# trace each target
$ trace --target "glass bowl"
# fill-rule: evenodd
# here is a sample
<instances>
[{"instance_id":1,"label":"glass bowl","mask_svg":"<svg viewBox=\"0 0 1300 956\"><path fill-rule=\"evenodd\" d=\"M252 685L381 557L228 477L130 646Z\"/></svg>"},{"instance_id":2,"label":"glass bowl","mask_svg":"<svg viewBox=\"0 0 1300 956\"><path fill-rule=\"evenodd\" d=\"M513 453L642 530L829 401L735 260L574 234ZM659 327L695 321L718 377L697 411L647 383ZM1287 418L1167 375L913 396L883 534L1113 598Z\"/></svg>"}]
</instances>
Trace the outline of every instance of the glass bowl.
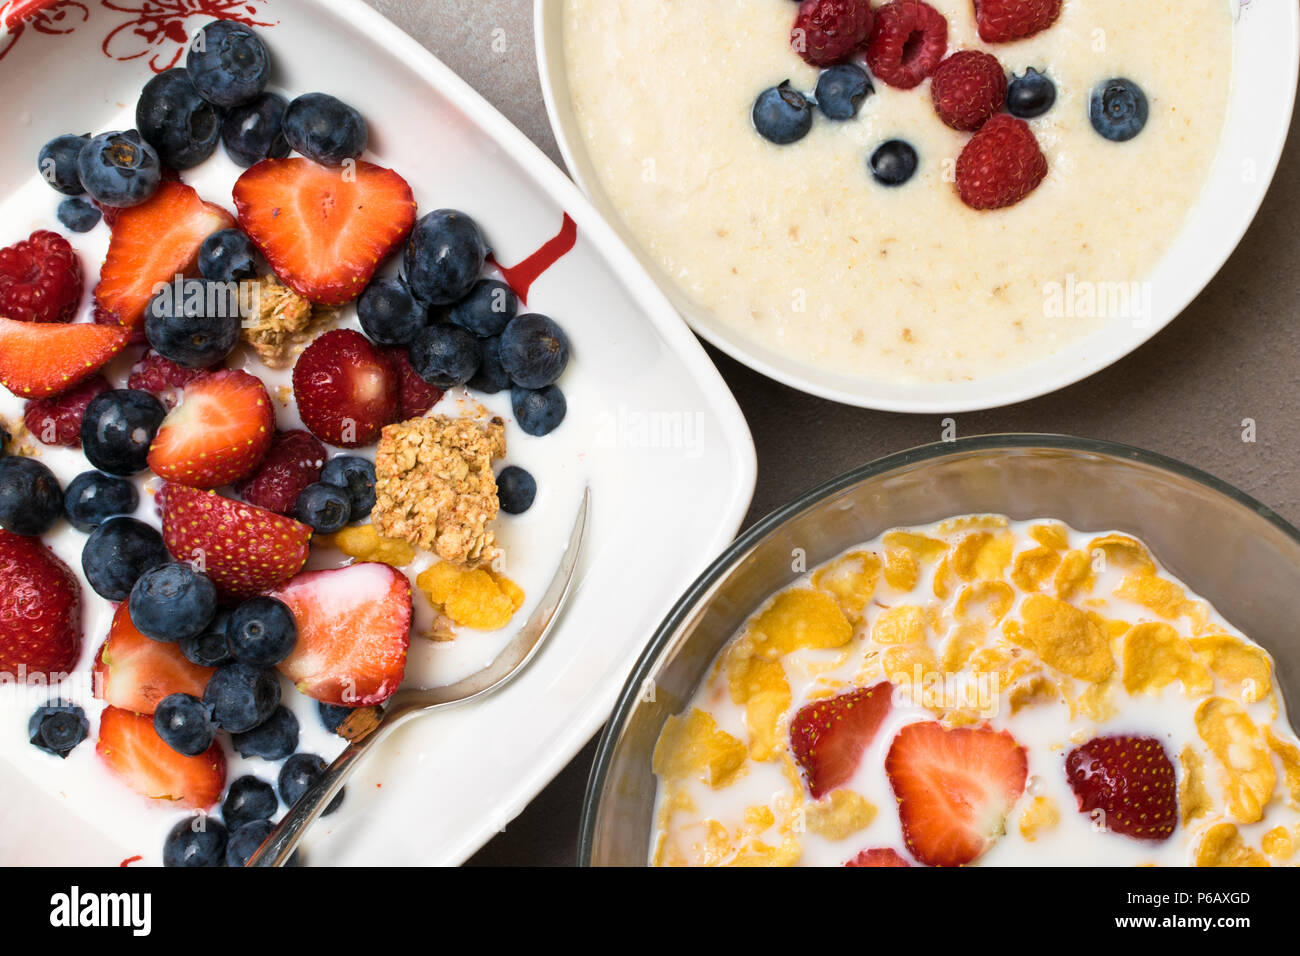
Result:
<instances>
[{"instance_id":1,"label":"glass bowl","mask_svg":"<svg viewBox=\"0 0 1300 956\"><path fill-rule=\"evenodd\" d=\"M1300 532L1264 505L1224 482L1176 460L1128 446L1087 439L1046 435L995 435L924 446L878 460L824 484L768 516L744 534L696 580L663 621L627 681L601 741L586 796L579 852L583 865L645 865L648 860L657 782L651 768L652 752L666 718L683 710L721 649L761 602L802 575L795 567L812 568L896 526L922 525L957 515L995 512L1015 519L1056 518L1083 532L1122 531L1142 539L1165 568L1217 608L1233 625L1272 653L1283 694L1289 697L1300 669L1300 644L1293 635L1300 616Z\"/></svg>"}]
</instances>

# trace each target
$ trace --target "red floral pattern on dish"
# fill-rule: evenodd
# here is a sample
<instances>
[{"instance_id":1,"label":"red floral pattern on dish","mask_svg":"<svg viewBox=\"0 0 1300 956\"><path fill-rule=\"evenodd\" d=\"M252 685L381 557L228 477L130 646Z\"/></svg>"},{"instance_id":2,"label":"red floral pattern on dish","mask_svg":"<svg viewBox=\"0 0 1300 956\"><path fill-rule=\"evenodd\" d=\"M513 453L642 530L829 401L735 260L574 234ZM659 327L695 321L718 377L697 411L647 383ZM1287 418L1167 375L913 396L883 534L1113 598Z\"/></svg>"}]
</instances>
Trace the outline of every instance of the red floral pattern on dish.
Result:
<instances>
[{"instance_id":1,"label":"red floral pattern on dish","mask_svg":"<svg viewBox=\"0 0 1300 956\"><path fill-rule=\"evenodd\" d=\"M198 20L192 26L196 29L204 23L216 19L234 20L255 27L273 27L276 21L257 20L262 0L138 0L134 3L101 0L103 7L118 12L132 14L133 18L113 29L102 42L103 52L112 59L126 61L149 57L148 64L154 72L163 72L178 63L190 39L189 18Z\"/></svg>"},{"instance_id":2,"label":"red floral pattern on dish","mask_svg":"<svg viewBox=\"0 0 1300 956\"><path fill-rule=\"evenodd\" d=\"M38 32L50 35L60 35L70 33L89 18L89 10L84 4L75 0L0 0L0 60L6 55L28 27Z\"/></svg>"}]
</instances>

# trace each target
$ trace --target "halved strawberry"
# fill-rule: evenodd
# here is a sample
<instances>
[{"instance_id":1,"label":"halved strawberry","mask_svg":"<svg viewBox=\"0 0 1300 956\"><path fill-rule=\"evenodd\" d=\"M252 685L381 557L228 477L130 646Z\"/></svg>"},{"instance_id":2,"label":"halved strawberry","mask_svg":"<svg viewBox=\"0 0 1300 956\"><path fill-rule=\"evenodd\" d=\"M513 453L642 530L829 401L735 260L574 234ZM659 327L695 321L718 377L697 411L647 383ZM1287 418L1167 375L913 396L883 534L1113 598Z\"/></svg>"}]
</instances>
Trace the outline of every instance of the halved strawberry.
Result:
<instances>
[{"instance_id":1,"label":"halved strawberry","mask_svg":"<svg viewBox=\"0 0 1300 956\"><path fill-rule=\"evenodd\" d=\"M297 521L249 504L232 500L215 493L176 484L168 484L163 505L163 538L171 554L179 561L199 561L221 595L228 598L248 598L291 579L302 567L308 556L312 528Z\"/></svg>"},{"instance_id":2,"label":"halved strawberry","mask_svg":"<svg viewBox=\"0 0 1300 956\"><path fill-rule=\"evenodd\" d=\"M162 478L196 488L213 488L242 479L256 470L274 435L274 414L270 397L260 379L242 370L222 370L199 378L184 388L181 401L165 418L154 439L148 455L149 466Z\"/></svg>"},{"instance_id":3,"label":"halved strawberry","mask_svg":"<svg viewBox=\"0 0 1300 956\"><path fill-rule=\"evenodd\" d=\"M299 356L293 372L293 390L299 414L307 428L322 441L341 447L360 447L377 441L383 428L397 419L400 407L400 371L364 336L355 330L335 329L321 335Z\"/></svg>"},{"instance_id":4,"label":"halved strawberry","mask_svg":"<svg viewBox=\"0 0 1300 956\"><path fill-rule=\"evenodd\" d=\"M855 858L844 864L845 867L908 867L912 866L898 852L891 848L875 848L861 851Z\"/></svg>"},{"instance_id":5,"label":"halved strawberry","mask_svg":"<svg viewBox=\"0 0 1300 956\"><path fill-rule=\"evenodd\" d=\"M994 731L989 727L945 729L939 722L922 722L906 725L895 738L886 757L885 768L895 794L905 842L913 857L929 866L957 866L976 860L1005 829L1005 818L1024 790L1027 777L1027 754L1010 733Z\"/></svg>"},{"instance_id":6,"label":"halved strawberry","mask_svg":"<svg viewBox=\"0 0 1300 956\"><path fill-rule=\"evenodd\" d=\"M133 790L152 799L166 800L178 807L190 809L209 809L220 800L226 778L226 759L220 743L214 743L207 751L192 757L182 755L162 740L154 729L152 718L109 705L101 714L96 751L107 766Z\"/></svg>"},{"instance_id":7,"label":"halved strawberry","mask_svg":"<svg viewBox=\"0 0 1300 956\"><path fill-rule=\"evenodd\" d=\"M1067 778L1078 800L1080 811L1099 821L1107 830L1142 840L1157 842L1169 839L1178 824L1177 788L1174 768L1160 740L1152 737L1109 736L1095 738L1069 752L1065 766Z\"/></svg>"},{"instance_id":8,"label":"halved strawberry","mask_svg":"<svg viewBox=\"0 0 1300 956\"><path fill-rule=\"evenodd\" d=\"M855 772L865 749L871 742L891 707L892 683L882 682L869 688L860 688L834 698L816 701L801 708L792 720L790 733L792 754L804 772L810 794L817 799L847 783Z\"/></svg>"},{"instance_id":9,"label":"halved strawberry","mask_svg":"<svg viewBox=\"0 0 1300 956\"><path fill-rule=\"evenodd\" d=\"M405 575L382 563L359 563L344 568L303 573L271 594L291 607L298 629L298 643L289 657L278 666L303 694L329 704L356 707L380 704L395 692L405 672L412 608L411 585Z\"/></svg>"},{"instance_id":10,"label":"halved strawberry","mask_svg":"<svg viewBox=\"0 0 1300 956\"><path fill-rule=\"evenodd\" d=\"M240 226L252 239L281 280L305 298L324 305L342 305L357 297L366 287L379 264L403 242L415 222L416 206L410 186L394 171L365 162L339 168L326 167L304 158L266 159L242 173L233 190Z\"/></svg>"},{"instance_id":11,"label":"halved strawberry","mask_svg":"<svg viewBox=\"0 0 1300 956\"><path fill-rule=\"evenodd\" d=\"M139 205L119 210L113 221L109 247L94 294L97 310L102 317L111 317L122 326L133 329L141 323L145 309L159 283L172 282L177 274L189 275L195 273L200 245L210 234L235 225L233 217L219 206L204 202L193 188L178 181L164 180L153 197Z\"/></svg>"},{"instance_id":12,"label":"halved strawberry","mask_svg":"<svg viewBox=\"0 0 1300 956\"><path fill-rule=\"evenodd\" d=\"M37 324L0 317L0 383L17 395L27 398L44 398L68 390L97 372L124 348L130 335L122 328L85 323L71 324Z\"/></svg>"},{"instance_id":13,"label":"halved strawberry","mask_svg":"<svg viewBox=\"0 0 1300 956\"><path fill-rule=\"evenodd\" d=\"M152 715L159 701L173 693L184 693L200 698L215 668L202 667L191 662L183 655L177 644L155 641L140 633L131 621L126 601L116 609L107 638L97 653L92 670L94 678L94 695L110 705L141 714Z\"/></svg>"}]
</instances>

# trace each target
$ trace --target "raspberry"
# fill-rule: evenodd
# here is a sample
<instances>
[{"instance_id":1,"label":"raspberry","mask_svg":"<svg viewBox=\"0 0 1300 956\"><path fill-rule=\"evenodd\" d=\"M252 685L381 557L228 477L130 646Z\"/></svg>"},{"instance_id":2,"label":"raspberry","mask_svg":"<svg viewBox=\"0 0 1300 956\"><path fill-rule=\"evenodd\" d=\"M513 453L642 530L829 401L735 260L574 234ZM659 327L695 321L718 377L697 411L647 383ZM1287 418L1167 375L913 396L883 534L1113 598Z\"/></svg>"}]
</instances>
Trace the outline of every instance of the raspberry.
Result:
<instances>
[{"instance_id":1,"label":"raspberry","mask_svg":"<svg viewBox=\"0 0 1300 956\"><path fill-rule=\"evenodd\" d=\"M149 392L165 403L170 410L179 402L179 391L192 382L206 374L209 370L188 368L170 361L150 348L132 368L128 382L128 388Z\"/></svg>"},{"instance_id":2,"label":"raspberry","mask_svg":"<svg viewBox=\"0 0 1300 956\"><path fill-rule=\"evenodd\" d=\"M1012 41L1033 35L1052 26L1061 12L1062 0L973 0L980 37L986 42L994 43Z\"/></svg>"},{"instance_id":3,"label":"raspberry","mask_svg":"<svg viewBox=\"0 0 1300 956\"><path fill-rule=\"evenodd\" d=\"M399 420L405 421L411 418L424 416L442 397L445 390L429 384L419 377L409 362L408 349L401 347L389 347L382 350L398 378L399 400Z\"/></svg>"},{"instance_id":4,"label":"raspberry","mask_svg":"<svg viewBox=\"0 0 1300 956\"><path fill-rule=\"evenodd\" d=\"M56 233L37 230L27 239L0 250L0 315L19 321L36 322L69 322L75 315L83 287L82 269L76 253L66 239Z\"/></svg>"},{"instance_id":5,"label":"raspberry","mask_svg":"<svg viewBox=\"0 0 1300 956\"><path fill-rule=\"evenodd\" d=\"M981 127L989 117L998 112L1005 102L1007 87L1005 72L996 57L981 51L965 50L953 54L943 61L933 75L931 86L931 94L937 112L943 122L954 129L965 131L974 131Z\"/></svg>"},{"instance_id":6,"label":"raspberry","mask_svg":"<svg viewBox=\"0 0 1300 956\"><path fill-rule=\"evenodd\" d=\"M791 46L809 63L816 66L828 66L844 60L863 44L871 33L874 17L868 0L802 0L791 36Z\"/></svg>"},{"instance_id":7,"label":"raspberry","mask_svg":"<svg viewBox=\"0 0 1300 956\"><path fill-rule=\"evenodd\" d=\"M110 388L109 382L101 375L94 375L72 389L59 395L48 398L28 401L24 409L24 421L27 428L43 444L81 448L81 424L86 408L94 397Z\"/></svg>"},{"instance_id":8,"label":"raspberry","mask_svg":"<svg viewBox=\"0 0 1300 956\"><path fill-rule=\"evenodd\" d=\"M250 503L281 514L291 514L302 490L319 479L328 455L323 445L305 429L275 433L268 450L257 470L248 478L235 485L235 492Z\"/></svg>"},{"instance_id":9,"label":"raspberry","mask_svg":"<svg viewBox=\"0 0 1300 956\"><path fill-rule=\"evenodd\" d=\"M876 22L867 45L866 59L872 73L888 85L905 89L913 88L935 72L946 52L948 27L946 19L932 7L918 0L893 0L876 11Z\"/></svg>"},{"instance_id":10,"label":"raspberry","mask_svg":"<svg viewBox=\"0 0 1300 956\"><path fill-rule=\"evenodd\" d=\"M971 208L982 210L1001 208L1017 203L1035 189L1047 174L1047 161L1027 123L1007 114L998 114L988 120L971 139L959 155L956 166L956 184L961 199Z\"/></svg>"}]
</instances>

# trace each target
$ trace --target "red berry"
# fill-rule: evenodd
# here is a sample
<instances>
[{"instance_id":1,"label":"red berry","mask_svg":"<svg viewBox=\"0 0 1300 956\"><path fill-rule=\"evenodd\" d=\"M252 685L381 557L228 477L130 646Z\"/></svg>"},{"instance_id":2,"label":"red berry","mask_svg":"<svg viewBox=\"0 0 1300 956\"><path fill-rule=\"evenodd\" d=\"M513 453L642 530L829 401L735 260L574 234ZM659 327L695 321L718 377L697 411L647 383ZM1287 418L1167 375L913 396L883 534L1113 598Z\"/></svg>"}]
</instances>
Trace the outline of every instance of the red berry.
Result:
<instances>
[{"instance_id":1,"label":"red berry","mask_svg":"<svg viewBox=\"0 0 1300 956\"><path fill-rule=\"evenodd\" d=\"M1048 28L1054 24L1061 12L1062 0L974 0L974 7L980 36L986 43L1006 42L1030 36Z\"/></svg>"},{"instance_id":2,"label":"red berry","mask_svg":"<svg viewBox=\"0 0 1300 956\"><path fill-rule=\"evenodd\" d=\"M168 413L152 442L148 456L149 466L162 478L197 488L215 488L244 478L256 469L271 442L274 430L274 413L269 395L260 379L242 370L222 370L199 377L184 389L180 404Z\"/></svg>"},{"instance_id":3,"label":"red berry","mask_svg":"<svg viewBox=\"0 0 1300 956\"><path fill-rule=\"evenodd\" d=\"M75 448L81 448L81 424L87 406L93 398L111 387L103 375L97 374L64 393L53 397L28 401L24 410L24 421L27 428L37 440L48 445L58 445Z\"/></svg>"},{"instance_id":4,"label":"red berry","mask_svg":"<svg viewBox=\"0 0 1300 956\"><path fill-rule=\"evenodd\" d=\"M119 604L112 620L108 637L98 651L92 669L95 696L110 705L141 714L152 715L159 701L173 693L185 693L200 698L215 668L202 667L191 662L183 655L178 644L156 641L140 633L131 621L128 601Z\"/></svg>"},{"instance_id":5,"label":"red berry","mask_svg":"<svg viewBox=\"0 0 1300 956\"><path fill-rule=\"evenodd\" d=\"M945 124L954 129L974 132L1003 107L1007 91L1007 80L1004 70L996 57L982 51L964 50L953 54L943 61L934 73L931 84L932 99L938 114Z\"/></svg>"},{"instance_id":6,"label":"red berry","mask_svg":"<svg viewBox=\"0 0 1300 956\"><path fill-rule=\"evenodd\" d=\"M1110 831L1143 840L1162 841L1173 835L1178 819L1177 795L1174 769L1160 741L1154 738L1124 736L1097 737L1070 752L1065 767L1068 780L1079 802L1080 812L1090 815Z\"/></svg>"},{"instance_id":7,"label":"red berry","mask_svg":"<svg viewBox=\"0 0 1300 956\"><path fill-rule=\"evenodd\" d=\"M425 415L444 396L444 390L428 383L418 375L410 364L408 350L401 347L389 347L382 350L392 367L398 379L399 403L398 420L402 421Z\"/></svg>"},{"instance_id":8,"label":"red berry","mask_svg":"<svg viewBox=\"0 0 1300 956\"><path fill-rule=\"evenodd\" d=\"M341 447L358 447L376 442L382 428L396 420L399 408L398 377L381 352L360 333L353 330L332 330L318 337L299 357L293 372L293 387L299 413L306 427L322 441Z\"/></svg>"},{"instance_id":9,"label":"red berry","mask_svg":"<svg viewBox=\"0 0 1300 956\"><path fill-rule=\"evenodd\" d=\"M54 675L71 671L79 659L82 641L80 586L72 571L37 538L22 536L0 529L0 672L17 676L21 667L30 675L41 675L48 683Z\"/></svg>"},{"instance_id":10,"label":"red berry","mask_svg":"<svg viewBox=\"0 0 1300 956\"><path fill-rule=\"evenodd\" d=\"M168 409L174 408L180 399L180 391L192 382L206 374L209 370L184 367L165 358L149 348L132 367L128 381L128 388L149 392L165 404Z\"/></svg>"},{"instance_id":11,"label":"red berry","mask_svg":"<svg viewBox=\"0 0 1300 956\"><path fill-rule=\"evenodd\" d=\"M891 848L875 848L861 851L854 859L844 864L845 867L908 867L912 866L898 852Z\"/></svg>"},{"instance_id":12,"label":"red berry","mask_svg":"<svg viewBox=\"0 0 1300 956\"><path fill-rule=\"evenodd\" d=\"M66 239L56 233L44 230L35 232L27 239L0 250L0 315L19 321L36 322L68 322L74 318L83 290L82 269L76 253Z\"/></svg>"},{"instance_id":13,"label":"red berry","mask_svg":"<svg viewBox=\"0 0 1300 956\"><path fill-rule=\"evenodd\" d=\"M997 209L1015 204L1034 190L1046 176L1048 169L1047 162L1027 122L1005 114L998 114L989 119L964 147L956 163L956 185L961 199L970 207L979 210Z\"/></svg>"},{"instance_id":14,"label":"red berry","mask_svg":"<svg viewBox=\"0 0 1300 956\"><path fill-rule=\"evenodd\" d=\"M866 59L871 72L888 85L905 89L913 88L932 75L942 61L947 49L948 24L943 15L921 0L893 0L876 11L875 24L867 44Z\"/></svg>"},{"instance_id":15,"label":"red berry","mask_svg":"<svg viewBox=\"0 0 1300 956\"><path fill-rule=\"evenodd\" d=\"M868 0L802 0L791 36L791 46L809 63L816 66L827 66L844 60L860 47L871 33L874 19Z\"/></svg>"},{"instance_id":16,"label":"red berry","mask_svg":"<svg viewBox=\"0 0 1300 956\"><path fill-rule=\"evenodd\" d=\"M871 742L891 707L892 685L886 681L867 688L861 688L830 699L816 701L801 708L790 722L791 749L796 761L804 771L810 793L816 800L850 781L856 770L865 749Z\"/></svg>"},{"instance_id":17,"label":"red berry","mask_svg":"<svg viewBox=\"0 0 1300 956\"><path fill-rule=\"evenodd\" d=\"M270 446L257 469L252 475L236 484L234 491L248 502L262 508L286 515L292 512L299 495L307 486L318 481L328 455L323 445L307 431L301 429L275 433Z\"/></svg>"},{"instance_id":18,"label":"red berry","mask_svg":"<svg viewBox=\"0 0 1300 956\"><path fill-rule=\"evenodd\" d=\"M206 751L196 756L184 756L165 743L155 730L152 718L109 705L101 714L96 751L107 767L129 787L144 797L165 801L172 808L209 809L220 800L226 778L226 758L221 742L216 742Z\"/></svg>"},{"instance_id":19,"label":"red berry","mask_svg":"<svg viewBox=\"0 0 1300 956\"><path fill-rule=\"evenodd\" d=\"M130 333L119 326L107 326L88 323L64 324L39 324L22 322L0 317L0 383L16 395L27 398L44 398L64 392L96 373L125 347Z\"/></svg>"}]
</instances>

